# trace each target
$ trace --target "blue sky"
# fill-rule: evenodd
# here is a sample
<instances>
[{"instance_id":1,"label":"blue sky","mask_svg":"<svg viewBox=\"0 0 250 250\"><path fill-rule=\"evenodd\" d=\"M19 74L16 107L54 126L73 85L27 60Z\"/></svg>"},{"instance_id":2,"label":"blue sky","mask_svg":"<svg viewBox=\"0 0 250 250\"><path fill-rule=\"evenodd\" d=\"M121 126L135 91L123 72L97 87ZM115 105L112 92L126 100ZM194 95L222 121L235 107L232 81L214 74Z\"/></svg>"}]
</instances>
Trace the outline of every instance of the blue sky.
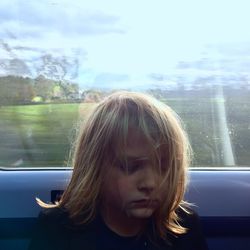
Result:
<instances>
[{"instance_id":1,"label":"blue sky","mask_svg":"<svg viewBox=\"0 0 250 250\"><path fill-rule=\"evenodd\" d=\"M221 56L215 49L209 49L208 45L227 44L237 44L250 42L250 32L248 26L250 22L249 8L250 2L246 0L191 0L187 1L183 0L125 0L92 0L86 1L50 0L0 0L0 40L6 44L0 47L0 60L5 60L17 58L25 62L31 70L32 75L36 74L34 69L40 67L42 56L49 54L56 58L66 58L69 62L69 72L65 77L78 82L82 85L97 85L106 81L115 84L119 82L121 86L129 84L144 84L151 79L147 76L155 73L160 74L167 74L174 69L179 61L194 61L203 57L217 58Z\"/></svg>"}]
</instances>

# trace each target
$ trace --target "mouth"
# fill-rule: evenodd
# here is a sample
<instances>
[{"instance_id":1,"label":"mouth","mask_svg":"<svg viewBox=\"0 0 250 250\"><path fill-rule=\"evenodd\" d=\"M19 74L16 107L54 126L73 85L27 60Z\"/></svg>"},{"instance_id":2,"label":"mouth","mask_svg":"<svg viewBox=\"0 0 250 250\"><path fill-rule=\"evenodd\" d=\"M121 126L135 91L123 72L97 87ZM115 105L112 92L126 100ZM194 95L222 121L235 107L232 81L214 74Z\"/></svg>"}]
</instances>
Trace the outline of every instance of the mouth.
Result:
<instances>
[{"instance_id":1,"label":"mouth","mask_svg":"<svg viewBox=\"0 0 250 250\"><path fill-rule=\"evenodd\" d=\"M157 200L143 199L141 200L133 201L132 203L133 207L138 208L154 208L158 206L159 202Z\"/></svg>"}]
</instances>

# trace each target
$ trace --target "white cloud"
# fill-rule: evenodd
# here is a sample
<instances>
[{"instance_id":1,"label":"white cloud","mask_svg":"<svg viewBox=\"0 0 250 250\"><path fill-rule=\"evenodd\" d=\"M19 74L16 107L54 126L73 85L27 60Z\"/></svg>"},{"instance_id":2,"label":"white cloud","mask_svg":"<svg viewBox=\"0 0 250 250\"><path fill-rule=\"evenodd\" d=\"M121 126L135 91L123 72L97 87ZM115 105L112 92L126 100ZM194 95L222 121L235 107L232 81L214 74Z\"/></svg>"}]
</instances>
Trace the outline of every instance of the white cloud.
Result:
<instances>
[{"instance_id":1,"label":"white cloud","mask_svg":"<svg viewBox=\"0 0 250 250\"><path fill-rule=\"evenodd\" d=\"M130 75L132 80L154 72L165 73L174 68L178 61L193 60L200 58L206 44L215 44L229 42L250 41L250 34L248 27L250 17L248 13L250 2L245 0L220 1L216 0L191 0L187 1L153 0L122 1L112 0L84 0L80 1L58 0L45 0L41 1L35 0L0 0L0 18L1 24L0 37L13 48L19 46L26 47L26 49L12 49L12 53L15 53L16 57L25 61L32 67L32 60L38 60L40 56L47 53L57 56L61 54L70 58L75 56L79 63L79 75L83 76L88 70L88 79L92 73L94 78L103 72L110 72L114 74L121 74ZM3 53L1 58L8 58L9 54ZM71 51L79 51L75 54Z\"/></svg>"}]
</instances>

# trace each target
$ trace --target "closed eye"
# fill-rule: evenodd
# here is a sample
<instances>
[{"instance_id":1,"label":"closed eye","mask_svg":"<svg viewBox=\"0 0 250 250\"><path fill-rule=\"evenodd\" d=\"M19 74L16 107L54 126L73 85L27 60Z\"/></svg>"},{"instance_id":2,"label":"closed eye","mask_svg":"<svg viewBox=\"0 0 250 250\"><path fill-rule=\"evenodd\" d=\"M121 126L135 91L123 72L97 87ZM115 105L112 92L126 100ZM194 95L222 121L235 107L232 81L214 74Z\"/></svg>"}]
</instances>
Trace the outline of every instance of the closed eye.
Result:
<instances>
[{"instance_id":1,"label":"closed eye","mask_svg":"<svg viewBox=\"0 0 250 250\"><path fill-rule=\"evenodd\" d=\"M130 163L127 165L127 169L128 173L133 173L142 168L143 167L143 163L141 162L133 162L135 163Z\"/></svg>"},{"instance_id":2,"label":"closed eye","mask_svg":"<svg viewBox=\"0 0 250 250\"><path fill-rule=\"evenodd\" d=\"M135 160L131 161L121 161L117 164L120 169L124 172L129 173L127 174L131 174L137 171L142 168L143 168L144 164L145 163L141 160Z\"/></svg>"}]
</instances>

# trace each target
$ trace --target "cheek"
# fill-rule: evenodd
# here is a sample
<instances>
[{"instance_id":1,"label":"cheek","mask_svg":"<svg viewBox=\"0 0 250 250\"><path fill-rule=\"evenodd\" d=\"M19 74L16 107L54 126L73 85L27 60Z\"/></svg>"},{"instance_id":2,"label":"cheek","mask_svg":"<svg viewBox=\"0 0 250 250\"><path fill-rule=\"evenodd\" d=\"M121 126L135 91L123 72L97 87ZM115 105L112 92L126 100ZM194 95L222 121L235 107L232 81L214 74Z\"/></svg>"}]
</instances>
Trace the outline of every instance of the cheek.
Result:
<instances>
[{"instance_id":1,"label":"cheek","mask_svg":"<svg viewBox=\"0 0 250 250\"><path fill-rule=\"evenodd\" d=\"M119 193L120 198L123 200L125 199L131 194L132 190L132 183L128 180L125 179L127 178L122 178L117 180L116 191L118 195Z\"/></svg>"},{"instance_id":2,"label":"cheek","mask_svg":"<svg viewBox=\"0 0 250 250\"><path fill-rule=\"evenodd\" d=\"M168 191L167 184L166 183L162 183L158 190L159 197L162 201L163 200L166 198Z\"/></svg>"},{"instance_id":3,"label":"cheek","mask_svg":"<svg viewBox=\"0 0 250 250\"><path fill-rule=\"evenodd\" d=\"M127 178L120 178L117 176L114 178L110 179L110 181L107 181L107 182L103 189L105 200L117 204L124 204L128 199L129 201L130 194L132 193L131 184L130 182L125 179Z\"/></svg>"}]
</instances>

